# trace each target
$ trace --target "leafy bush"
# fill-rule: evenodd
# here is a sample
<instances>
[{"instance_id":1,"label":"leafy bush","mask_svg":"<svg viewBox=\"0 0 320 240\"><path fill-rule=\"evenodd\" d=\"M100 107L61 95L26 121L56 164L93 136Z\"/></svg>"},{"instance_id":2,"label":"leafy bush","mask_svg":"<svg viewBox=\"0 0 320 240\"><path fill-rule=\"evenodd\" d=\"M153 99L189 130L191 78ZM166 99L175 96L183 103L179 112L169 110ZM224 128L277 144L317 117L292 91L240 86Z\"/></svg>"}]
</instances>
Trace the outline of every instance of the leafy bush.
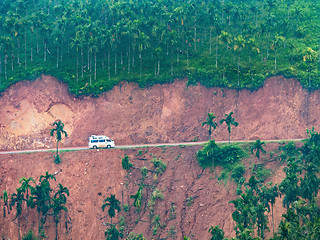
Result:
<instances>
[{"instance_id":1,"label":"leafy bush","mask_svg":"<svg viewBox=\"0 0 320 240\"><path fill-rule=\"evenodd\" d=\"M122 159L121 164L122 164L122 168L125 170L129 170L133 165L129 160L129 158L126 154Z\"/></svg>"},{"instance_id":2,"label":"leafy bush","mask_svg":"<svg viewBox=\"0 0 320 240\"><path fill-rule=\"evenodd\" d=\"M59 155L58 154L54 156L54 160L55 158L54 162L57 164L59 164L61 161L61 159Z\"/></svg>"},{"instance_id":3,"label":"leafy bush","mask_svg":"<svg viewBox=\"0 0 320 240\"><path fill-rule=\"evenodd\" d=\"M212 167L216 165L225 166L235 163L242 159L245 155L245 153L242 148L239 147L235 145L227 145L220 147L216 144L214 140L212 140L208 144L207 143L203 149L198 151L197 154L198 162L200 166L204 168L208 167Z\"/></svg>"},{"instance_id":4,"label":"leafy bush","mask_svg":"<svg viewBox=\"0 0 320 240\"><path fill-rule=\"evenodd\" d=\"M271 169L266 168L262 165L264 164L257 164L256 166L255 164L252 170L252 174L255 175L258 181L263 182L268 178L270 177L272 173Z\"/></svg>"},{"instance_id":5,"label":"leafy bush","mask_svg":"<svg viewBox=\"0 0 320 240\"><path fill-rule=\"evenodd\" d=\"M242 164L237 164L232 171L231 176L236 182L239 182L242 177L243 179L243 176L245 172L246 169L244 165Z\"/></svg>"},{"instance_id":6,"label":"leafy bush","mask_svg":"<svg viewBox=\"0 0 320 240\"><path fill-rule=\"evenodd\" d=\"M150 161L154 164L154 167L155 171L156 171L161 174L163 174L164 173L166 169L166 164L161 160L156 158L152 158L154 159Z\"/></svg>"},{"instance_id":7,"label":"leafy bush","mask_svg":"<svg viewBox=\"0 0 320 240\"><path fill-rule=\"evenodd\" d=\"M30 228L27 234L23 234L25 235L22 237L22 240L37 240L37 237L36 237L31 229Z\"/></svg>"}]
</instances>

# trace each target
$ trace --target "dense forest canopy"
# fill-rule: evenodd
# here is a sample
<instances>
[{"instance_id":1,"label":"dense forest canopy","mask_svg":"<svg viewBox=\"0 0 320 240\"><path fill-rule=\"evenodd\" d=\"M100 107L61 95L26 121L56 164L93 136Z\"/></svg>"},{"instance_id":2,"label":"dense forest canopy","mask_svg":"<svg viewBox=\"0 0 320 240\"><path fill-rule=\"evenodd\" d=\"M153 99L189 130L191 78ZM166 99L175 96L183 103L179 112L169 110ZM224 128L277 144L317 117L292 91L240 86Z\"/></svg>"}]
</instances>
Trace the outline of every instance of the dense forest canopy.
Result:
<instances>
[{"instance_id":1,"label":"dense forest canopy","mask_svg":"<svg viewBox=\"0 0 320 240\"><path fill-rule=\"evenodd\" d=\"M122 80L137 82L141 87L159 83L171 82L176 78L188 77L188 84L200 83L209 87L213 86L256 89L262 85L265 77L281 74L287 77L297 77L305 88L316 89L320 87L319 52L320 3L316 0L203 0L178 0L174 1L164 0L117 1L106 0L1 0L0 5L0 91L4 91L10 85L20 80L33 79L43 73L52 75L67 83L72 93L78 95L96 95L111 88Z\"/></svg>"}]
</instances>

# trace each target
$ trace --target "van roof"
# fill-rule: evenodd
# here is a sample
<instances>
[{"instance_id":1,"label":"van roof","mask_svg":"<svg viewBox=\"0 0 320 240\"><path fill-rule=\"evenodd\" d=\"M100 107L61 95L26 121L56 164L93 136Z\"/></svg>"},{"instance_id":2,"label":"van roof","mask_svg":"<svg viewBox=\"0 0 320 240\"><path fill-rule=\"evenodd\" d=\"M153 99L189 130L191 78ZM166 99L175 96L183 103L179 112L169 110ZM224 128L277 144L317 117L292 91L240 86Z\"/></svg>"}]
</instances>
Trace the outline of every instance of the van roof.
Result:
<instances>
[{"instance_id":1,"label":"van roof","mask_svg":"<svg viewBox=\"0 0 320 240\"><path fill-rule=\"evenodd\" d=\"M105 139L103 138L108 139L110 139L106 136L102 135L91 135L90 138L95 139Z\"/></svg>"}]
</instances>

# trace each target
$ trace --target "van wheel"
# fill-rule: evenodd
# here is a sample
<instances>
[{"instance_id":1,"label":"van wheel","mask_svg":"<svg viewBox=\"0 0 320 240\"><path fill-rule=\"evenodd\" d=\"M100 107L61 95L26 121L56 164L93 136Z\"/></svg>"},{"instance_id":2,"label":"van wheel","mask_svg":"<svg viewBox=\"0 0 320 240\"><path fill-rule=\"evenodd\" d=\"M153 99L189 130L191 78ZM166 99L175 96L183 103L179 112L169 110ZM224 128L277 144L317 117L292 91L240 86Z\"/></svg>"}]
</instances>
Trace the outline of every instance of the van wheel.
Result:
<instances>
[{"instance_id":1,"label":"van wheel","mask_svg":"<svg viewBox=\"0 0 320 240\"><path fill-rule=\"evenodd\" d=\"M97 149L97 146L93 146L93 149Z\"/></svg>"},{"instance_id":2,"label":"van wheel","mask_svg":"<svg viewBox=\"0 0 320 240\"><path fill-rule=\"evenodd\" d=\"M111 148L111 146L109 145L107 145L107 148Z\"/></svg>"}]
</instances>

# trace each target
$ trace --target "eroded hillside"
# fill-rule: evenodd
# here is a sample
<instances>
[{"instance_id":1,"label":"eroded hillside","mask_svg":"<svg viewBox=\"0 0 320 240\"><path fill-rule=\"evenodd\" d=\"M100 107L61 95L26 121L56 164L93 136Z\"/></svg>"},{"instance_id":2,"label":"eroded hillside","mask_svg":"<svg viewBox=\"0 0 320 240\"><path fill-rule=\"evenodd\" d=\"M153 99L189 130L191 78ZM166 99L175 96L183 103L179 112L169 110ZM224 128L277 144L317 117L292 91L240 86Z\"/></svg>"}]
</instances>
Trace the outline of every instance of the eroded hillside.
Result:
<instances>
[{"instance_id":1,"label":"eroded hillside","mask_svg":"<svg viewBox=\"0 0 320 240\"><path fill-rule=\"evenodd\" d=\"M61 153L62 162L58 165L53 163L53 153L43 153L0 155L0 191L7 190L10 195L19 187L19 179L23 177L32 177L36 180L47 171L55 175L57 182L69 188L70 194L67 205L68 211L67 224L65 224L65 217L63 213L59 227L59 239L104 239L105 224L110 222L107 211L103 212L101 208L104 199L113 193L124 204L132 207L128 212L121 211L113 221L113 223L120 223L123 216L125 233L131 232L142 233L148 239L182 239L183 235L199 240L211 238L208 232L210 226L220 225L228 236L234 236L232 216L233 205L228 202L236 197L235 191L236 185L230 180L226 183L218 182L219 168L212 172L207 168L204 172L197 163L196 152L201 146L157 148L94 150L67 152ZM127 173L121 166L121 158L127 155L135 167L153 169L152 159L159 159L168 165L162 175L150 171L144 182L144 186L141 211L137 212L130 195L135 194L141 181L141 170L136 168ZM15 216L15 210L6 218L2 218L4 209L0 208L0 237L7 239L17 239L18 234L17 221L12 222ZM28 224L25 217L21 219L22 233L26 231L31 227L36 233L38 224L36 210L31 210L28 214L23 207L22 216L28 215ZM273 170L272 178L268 180L278 183L285 176L277 162L266 162L267 157L263 157L260 161ZM45 231L49 240L54 238L55 227L52 217L48 216ZM150 204L151 194L157 188L163 195L163 200L157 199L152 207L154 212L150 211ZM276 202L275 214L277 227L282 212L281 201ZM250 168L258 159L254 158L244 162L247 167L247 177L250 172ZM265 149L269 152L278 148L278 144L269 143ZM158 214L160 226L155 233L155 225L151 223Z\"/></svg>"},{"instance_id":2,"label":"eroded hillside","mask_svg":"<svg viewBox=\"0 0 320 240\"><path fill-rule=\"evenodd\" d=\"M63 142L64 146L86 146L88 137L92 134L102 134L112 137L117 144L133 144L192 141L195 137L199 140L208 140L208 130L200 125L205 120L207 112L212 112L218 117L218 121L231 111L240 125L232 130L232 139L286 139L305 138L307 129L316 126L320 113L318 106L320 95L319 91L311 92L302 88L298 81L291 79L286 79L280 76L266 80L264 87L256 91L212 88L208 89L202 86L186 86L185 81L181 80L172 84L156 85L147 89L140 89L137 85L125 82L117 86L111 91L103 94L98 98L90 98L78 99L69 94L66 86L50 76L44 76L31 82L27 81L18 83L10 87L0 98L0 149L27 149L52 147L55 140L48 135L52 124L56 119L62 120L69 137ZM213 137L217 140L224 140L228 139L226 126L221 126L213 132Z\"/></svg>"}]
</instances>

